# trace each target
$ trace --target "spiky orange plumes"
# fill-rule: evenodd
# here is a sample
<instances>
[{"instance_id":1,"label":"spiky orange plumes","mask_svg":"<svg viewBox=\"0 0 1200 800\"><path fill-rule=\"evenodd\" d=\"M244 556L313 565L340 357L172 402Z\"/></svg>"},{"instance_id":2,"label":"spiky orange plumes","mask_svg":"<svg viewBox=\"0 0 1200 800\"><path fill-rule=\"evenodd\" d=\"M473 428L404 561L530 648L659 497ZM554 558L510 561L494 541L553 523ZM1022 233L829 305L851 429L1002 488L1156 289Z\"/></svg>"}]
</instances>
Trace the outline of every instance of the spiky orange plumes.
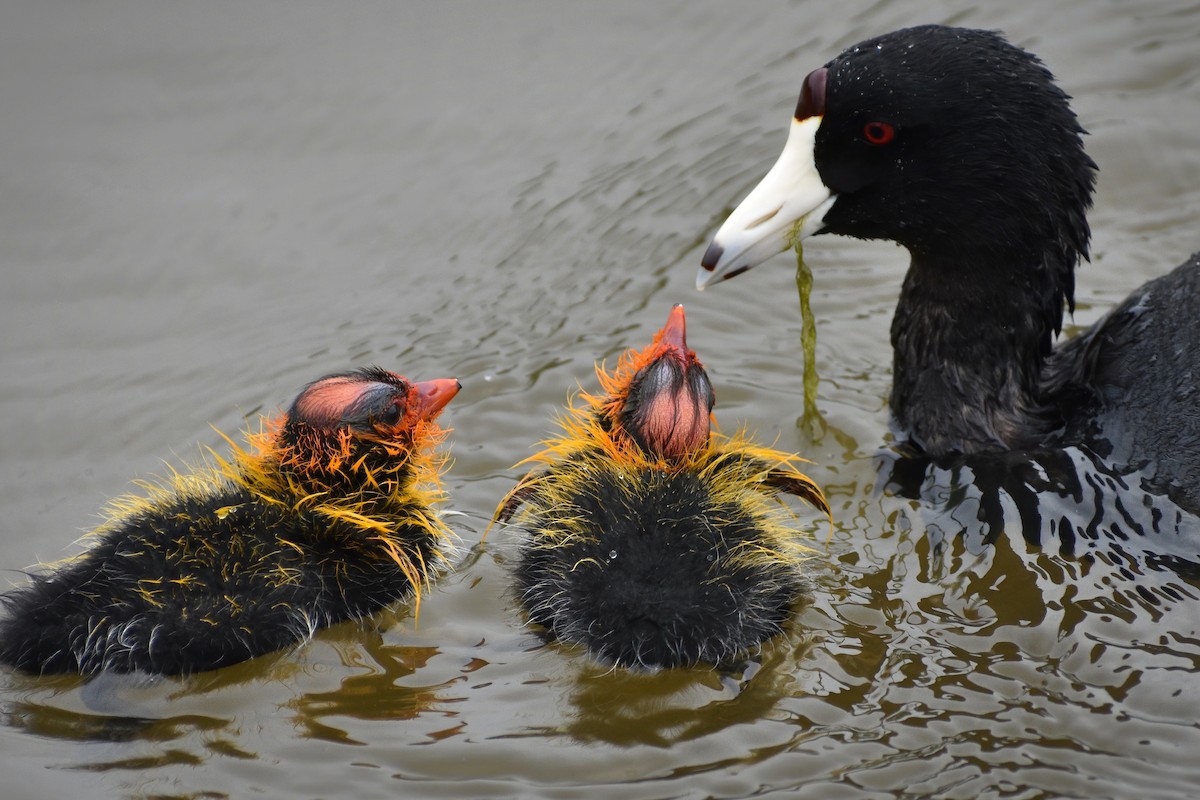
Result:
<instances>
[{"instance_id":1,"label":"spiky orange plumes","mask_svg":"<svg viewBox=\"0 0 1200 800\"><path fill-rule=\"evenodd\" d=\"M447 498L439 477L448 465L448 455L438 448L450 432L431 420L415 421L402 441L340 429L329 436L307 431L298 442L288 443L281 434L287 418L281 417L266 421L258 432L247 432L249 451L225 437L231 448L230 460L211 452L220 477L242 487L265 502L282 503L292 511L310 513L361 532L364 545L375 542L413 582L416 613L433 565L425 563L419 552L396 535L397 531L413 525L433 538L439 563L445 561L457 538L431 509Z\"/></svg>"},{"instance_id":2,"label":"spiky orange plumes","mask_svg":"<svg viewBox=\"0 0 1200 800\"><path fill-rule=\"evenodd\" d=\"M570 470L570 462L585 464L602 463L617 470L709 474L715 464L729 465L731 456L744 463L758 465L758 478L743 475L756 490L770 494L780 489L801 497L824 513L830 512L820 487L797 468L800 463L812 463L798 456L756 444L744 429L728 437L715 430L701 446L677 455L667 455L646 449L614 427L614 422L627 401L633 380L642 370L663 356L668 347L664 342L665 329L658 332L650 345L640 350L630 349L622 353L614 370L608 371L603 363L596 363L595 370L602 393L593 394L581 389L569 403L567 412L557 420L563 432L542 442L543 449L517 464L535 466L503 499L494 518L503 522L532 494L534 484L545 485L547 470L536 467ZM587 481L587 466L577 477ZM784 537L792 540L794 534L789 530ZM695 354L689 350L686 355L695 361ZM709 417L715 427L715 417Z\"/></svg>"},{"instance_id":3,"label":"spiky orange plumes","mask_svg":"<svg viewBox=\"0 0 1200 800\"><path fill-rule=\"evenodd\" d=\"M750 497L769 498L786 483L786 491L801 497L822 512L829 514L828 505L819 486L799 469L799 465L811 462L798 456L757 444L743 428L729 437L714 430L705 446L690 453L684 458L671 458L646 451L627 438L614 436L603 424L601 412L608 399L581 392L559 421L562 433L543 441L541 450L517 464L534 467L506 496L498 507L495 519L505 522L519 504L529 503L529 514L563 505L544 493L557 494L551 487L558 484L566 495L578 489L578 485L593 479L598 464L604 470L635 475L647 472L670 473L693 473L708 479L719 479L712 483L715 497L724 502L738 495L744 503ZM794 554L795 531L785 525L773 528L786 544L781 548ZM544 495L544 503L532 500L537 495Z\"/></svg>"},{"instance_id":4,"label":"spiky orange plumes","mask_svg":"<svg viewBox=\"0 0 1200 800\"><path fill-rule=\"evenodd\" d=\"M31 672L140 671L171 675L213 669L301 643L320 627L367 616L399 600L415 596L417 607L435 569L445 563L454 537L431 509L444 498L439 478L448 458L436 449L446 433L431 420L460 388L453 378L412 385L400 376L376 368L329 376L305 387L288 413L261 424L242 447L227 438L229 455L206 450L202 464L187 472L173 471L157 482L139 482L143 494L117 498L106 510L107 520L91 534L90 549L5 597L10 613L0 621L0 661ZM311 391L319 394L318 402L306 402Z\"/></svg>"},{"instance_id":5,"label":"spiky orange plumes","mask_svg":"<svg viewBox=\"0 0 1200 800\"><path fill-rule=\"evenodd\" d=\"M596 367L602 394L577 393L560 419L561 433L543 442L543 449L521 463L533 467L501 502L494 519L505 523L514 518L525 534L514 571L516 589L531 621L542 626L549 637L586 646L594 655L621 665L656 667L722 662L755 647L782 630L806 584L801 565L809 551L792 510L778 500L779 493L790 493L829 513L821 489L798 469L802 458L755 444L742 430L730 437L712 430L713 394L707 375L684 341L683 307L675 307L665 328L648 348L625 352L612 372Z\"/></svg>"},{"instance_id":6,"label":"spiky orange plumes","mask_svg":"<svg viewBox=\"0 0 1200 800\"><path fill-rule=\"evenodd\" d=\"M384 453L395 457L382 462L356 450L356 438L344 429L318 443L315 437L299 446L283 444L281 433L286 416L261 420L259 431L246 430L247 447L242 447L230 437L217 430L230 449L229 457L205 447L202 462L185 471L173 470L158 480L134 480L141 493L123 495L109 502L102 512L106 520L84 538L89 541L101 538L134 518L146 516L185 497L200 501L227 485L246 491L251 498L290 514L307 514L327 521L343 541L365 548L378 547L380 555L394 561L414 587L414 613L419 614L420 602L436 567L447 561L458 540L432 509L447 499L440 477L450 459L438 446L450 432L433 421L421 421L414 429L410 446L404 449L393 443L379 443ZM435 563L426 563L426 558L397 532L415 526L434 540ZM228 543L212 542L213 556ZM235 508L225 507L215 510L221 518ZM70 563L87 553L57 563Z\"/></svg>"}]
</instances>

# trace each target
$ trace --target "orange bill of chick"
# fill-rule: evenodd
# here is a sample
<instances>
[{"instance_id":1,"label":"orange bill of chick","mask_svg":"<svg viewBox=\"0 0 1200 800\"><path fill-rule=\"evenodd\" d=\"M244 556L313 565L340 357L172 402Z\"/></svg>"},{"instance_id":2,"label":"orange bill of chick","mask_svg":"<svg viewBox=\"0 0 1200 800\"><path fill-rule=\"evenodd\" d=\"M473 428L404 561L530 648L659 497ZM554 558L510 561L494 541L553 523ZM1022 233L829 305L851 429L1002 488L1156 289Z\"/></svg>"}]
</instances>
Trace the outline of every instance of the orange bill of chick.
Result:
<instances>
[{"instance_id":1,"label":"orange bill of chick","mask_svg":"<svg viewBox=\"0 0 1200 800\"><path fill-rule=\"evenodd\" d=\"M326 376L303 388L285 415L266 421L258 433L248 433L248 450L228 441L233 453L227 458L211 453L202 469L171 475L159 484L139 482L142 493L115 499L86 551L2 598L5 613L0 622L0 662L31 673L94 673L100 671L182 674L214 669L299 644L324 626L369 615L396 601L416 596L453 550L453 537L432 508L445 498L439 479L447 458L436 448L446 434L434 420L461 387L453 378L415 383L379 367Z\"/></svg>"},{"instance_id":2,"label":"orange bill of chick","mask_svg":"<svg viewBox=\"0 0 1200 800\"><path fill-rule=\"evenodd\" d=\"M781 492L797 496L828 516L829 510L821 489L798 469L803 459L753 443L744 432L727 437L712 430L713 388L702 365L687 344L684 307L677 305L649 348L625 353L612 373L597 365L601 395L582 394L561 421L562 433L524 463L536 465L504 499L495 515L498 522L512 522L522 533L514 587L530 621L540 627L547 638L583 646L599 660L623 666L654 668L727 663L780 632L806 588L802 567L807 551L795 514L778 499Z\"/></svg>"}]
</instances>

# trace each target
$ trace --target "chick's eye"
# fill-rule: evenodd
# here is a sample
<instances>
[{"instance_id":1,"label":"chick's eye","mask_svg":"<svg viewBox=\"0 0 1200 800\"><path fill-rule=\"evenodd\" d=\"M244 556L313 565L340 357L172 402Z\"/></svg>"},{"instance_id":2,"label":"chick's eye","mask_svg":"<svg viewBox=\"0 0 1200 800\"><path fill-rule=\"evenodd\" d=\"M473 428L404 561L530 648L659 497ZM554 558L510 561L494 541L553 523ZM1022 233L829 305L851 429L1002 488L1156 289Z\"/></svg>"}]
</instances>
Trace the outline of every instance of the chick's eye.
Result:
<instances>
[{"instance_id":1,"label":"chick's eye","mask_svg":"<svg viewBox=\"0 0 1200 800\"><path fill-rule=\"evenodd\" d=\"M382 424L393 425L399 422L403 414L403 410L400 403L396 402L388 405L385 409L381 411L377 417L377 421Z\"/></svg>"},{"instance_id":2,"label":"chick's eye","mask_svg":"<svg viewBox=\"0 0 1200 800\"><path fill-rule=\"evenodd\" d=\"M878 145L883 145L892 141L895 136L895 129L891 124L884 122L873 121L865 124L863 128L863 136L869 144Z\"/></svg>"}]
</instances>

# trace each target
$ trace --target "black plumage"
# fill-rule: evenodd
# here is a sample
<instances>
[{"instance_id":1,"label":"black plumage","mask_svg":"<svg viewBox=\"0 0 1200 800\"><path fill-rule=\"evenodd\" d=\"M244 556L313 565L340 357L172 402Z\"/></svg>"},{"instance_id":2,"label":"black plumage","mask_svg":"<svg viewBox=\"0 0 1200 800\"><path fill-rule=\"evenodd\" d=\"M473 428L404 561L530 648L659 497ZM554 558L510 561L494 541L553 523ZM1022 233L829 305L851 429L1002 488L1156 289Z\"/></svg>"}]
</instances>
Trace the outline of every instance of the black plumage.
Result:
<instances>
[{"instance_id":1,"label":"black plumage","mask_svg":"<svg viewBox=\"0 0 1200 800\"><path fill-rule=\"evenodd\" d=\"M34 673L93 673L101 670L177 674L214 669L297 644L323 626L369 614L417 592L444 559L451 536L430 509L442 497L437 476L443 460L433 450L443 433L432 420L459 388L453 379L415 384L380 368L323 377L305 388L285 415L251 436L251 451L234 446L231 459L213 455L207 468L174 475L161 485L143 484L146 493L119 498L85 552L4 597L5 615L0 622L0 662Z\"/></svg>"},{"instance_id":2,"label":"black plumage","mask_svg":"<svg viewBox=\"0 0 1200 800\"><path fill-rule=\"evenodd\" d=\"M1123 469L1146 471L1150 485L1193 511L1200 511L1200 407L1195 398L1200 372L1200 257L1195 256L1166 276L1146 284L1081 336L1055 349L1065 310L1072 310L1076 262L1088 256L1088 223L1096 166L1083 149L1080 126L1065 94L1039 59L992 32L924 25L890 33L849 48L806 78L784 156L721 228L703 259L698 285L738 274L811 234L828 233L895 241L908 249L911 259L891 328L895 365L890 405L899 428L930 457L1083 445Z\"/></svg>"},{"instance_id":3,"label":"black plumage","mask_svg":"<svg viewBox=\"0 0 1200 800\"><path fill-rule=\"evenodd\" d=\"M806 549L793 517L775 496L783 490L828 511L819 488L795 469L796 457L754 445L744 434L726 438L710 431L713 392L705 371L685 342L683 308L677 305L668 324L646 350L626 352L613 375L597 367L604 395L588 396L563 420L564 434L531 460L539 464L510 494L497 514L504 522L514 515L524 535L515 572L515 589L530 618L551 638L584 646L600 660L625 666L668 667L704 663L720 664L750 650L781 630L805 588L801 565Z\"/></svg>"}]
</instances>

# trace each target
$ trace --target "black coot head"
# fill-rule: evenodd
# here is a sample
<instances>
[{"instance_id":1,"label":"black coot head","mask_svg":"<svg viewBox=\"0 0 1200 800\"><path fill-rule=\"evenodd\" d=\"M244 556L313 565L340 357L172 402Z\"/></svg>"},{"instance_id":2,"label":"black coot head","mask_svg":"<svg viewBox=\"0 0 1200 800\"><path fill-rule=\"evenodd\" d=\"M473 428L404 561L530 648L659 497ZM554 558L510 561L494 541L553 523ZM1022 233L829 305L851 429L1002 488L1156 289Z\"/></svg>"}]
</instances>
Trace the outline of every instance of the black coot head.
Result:
<instances>
[{"instance_id":1,"label":"black coot head","mask_svg":"<svg viewBox=\"0 0 1200 800\"><path fill-rule=\"evenodd\" d=\"M807 236L822 232L896 241L911 250L915 262L953 269L1002 265L1046 271L1056 302L1071 299L1073 266L1086 253L1089 236L1085 215L1093 190L1095 165L1082 148L1082 131L1065 95L1039 60L994 32L924 25L893 32L853 46L805 78L787 144L776 165L722 226L704 256L697 282L700 287L742 273Z\"/></svg>"},{"instance_id":2,"label":"black coot head","mask_svg":"<svg viewBox=\"0 0 1200 800\"><path fill-rule=\"evenodd\" d=\"M1070 264L1087 249L1088 230L1084 215L1090 202L1095 166L1083 150L1080 127L1066 97L1037 57L1011 45L994 32L926 26L891 33L854 46L827 64L825 114L816 135L815 164L821 179L838 198L823 219L825 230L859 237L892 239L919 255L934 254L952 258L984 246L1017 259L1042 250L1046 241L1055 241Z\"/></svg>"}]
</instances>

